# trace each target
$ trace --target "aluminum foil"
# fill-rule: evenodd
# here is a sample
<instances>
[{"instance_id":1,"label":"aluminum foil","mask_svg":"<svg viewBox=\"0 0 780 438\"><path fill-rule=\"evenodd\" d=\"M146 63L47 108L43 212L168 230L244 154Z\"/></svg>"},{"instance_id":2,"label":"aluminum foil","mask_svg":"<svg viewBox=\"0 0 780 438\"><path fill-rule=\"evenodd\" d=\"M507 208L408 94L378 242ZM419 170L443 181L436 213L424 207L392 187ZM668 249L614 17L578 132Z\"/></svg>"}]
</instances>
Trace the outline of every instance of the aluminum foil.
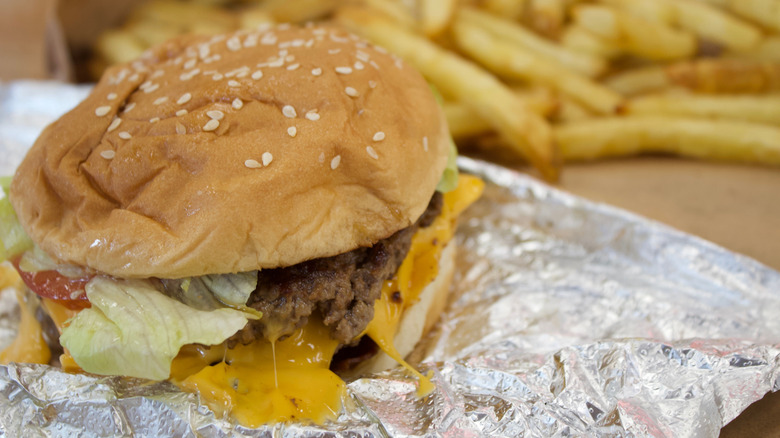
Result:
<instances>
[{"instance_id":1,"label":"aluminum foil","mask_svg":"<svg viewBox=\"0 0 780 438\"><path fill-rule=\"evenodd\" d=\"M460 167L489 181L484 196L463 215L457 237L461 246L453 299L438 328L425 339L430 348L419 368L432 374L437 390L423 399L416 398L414 380L401 369L349 382L350 400L338 421L321 427L306 425L277 425L250 431L214 415L191 394L182 393L170 384L64 373L50 366L14 364L0 367L0 433L9 436L420 436L609 436L696 437L717 436L721 427L762 396L780 386L780 274L752 260L638 216L572 196L526 176L487 163L461 158ZM48 83L25 82L0 85L0 171L9 174L43 126L82 98L88 88ZM0 297L0 348L12 340L16 315L15 303L7 290Z\"/></svg>"}]
</instances>

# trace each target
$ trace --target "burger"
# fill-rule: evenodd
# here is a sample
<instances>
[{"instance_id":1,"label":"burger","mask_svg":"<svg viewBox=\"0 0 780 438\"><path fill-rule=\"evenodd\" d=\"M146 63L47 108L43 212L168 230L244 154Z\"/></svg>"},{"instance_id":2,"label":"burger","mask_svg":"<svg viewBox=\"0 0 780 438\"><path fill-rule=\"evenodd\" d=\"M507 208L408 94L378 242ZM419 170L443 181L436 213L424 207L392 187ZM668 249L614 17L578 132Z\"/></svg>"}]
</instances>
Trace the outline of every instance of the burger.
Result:
<instances>
[{"instance_id":1,"label":"burger","mask_svg":"<svg viewBox=\"0 0 780 438\"><path fill-rule=\"evenodd\" d=\"M416 375L421 394L430 389L430 382L403 360L423 334L434 324L444 304L454 268L454 228L458 214L480 195L481 181L456 173L454 146L434 93L418 73L388 52L336 27L283 25L213 37L189 36L171 40L130 63L110 68L84 101L44 130L16 172L1 207L4 257L12 261L28 289L22 311L39 302L56 331L49 343L61 343L60 365L68 371L169 381L194 393L219 415L228 414L245 426L306 419L321 422L338 415L345 392L344 373L365 373L401 364ZM49 361L42 328L28 316L15 343L1 356L7 361Z\"/></svg>"}]
</instances>

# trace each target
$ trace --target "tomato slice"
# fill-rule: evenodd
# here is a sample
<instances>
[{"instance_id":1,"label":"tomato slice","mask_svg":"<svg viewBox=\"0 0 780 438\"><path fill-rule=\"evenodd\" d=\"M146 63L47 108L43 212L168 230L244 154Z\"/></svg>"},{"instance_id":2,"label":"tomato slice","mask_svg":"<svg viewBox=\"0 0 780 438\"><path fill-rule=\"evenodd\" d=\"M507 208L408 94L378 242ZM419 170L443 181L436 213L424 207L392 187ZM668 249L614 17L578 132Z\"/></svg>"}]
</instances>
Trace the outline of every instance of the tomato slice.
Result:
<instances>
[{"instance_id":1,"label":"tomato slice","mask_svg":"<svg viewBox=\"0 0 780 438\"><path fill-rule=\"evenodd\" d=\"M12 259L12 264L16 269L24 283L35 293L40 296L54 300L58 303L70 309L77 310L90 307L85 291L85 285L94 277L93 275L77 278L70 278L65 276L54 270L31 272L27 272L19 268L19 262L21 258Z\"/></svg>"}]
</instances>

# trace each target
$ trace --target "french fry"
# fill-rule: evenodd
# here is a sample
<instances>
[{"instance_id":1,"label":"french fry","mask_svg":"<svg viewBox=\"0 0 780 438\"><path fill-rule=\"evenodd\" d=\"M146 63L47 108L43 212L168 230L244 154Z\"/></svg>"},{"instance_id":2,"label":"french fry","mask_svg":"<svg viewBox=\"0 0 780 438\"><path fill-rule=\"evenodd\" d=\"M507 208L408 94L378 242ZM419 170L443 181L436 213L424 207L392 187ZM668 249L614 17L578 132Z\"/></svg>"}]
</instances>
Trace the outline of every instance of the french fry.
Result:
<instances>
[{"instance_id":1,"label":"french fry","mask_svg":"<svg viewBox=\"0 0 780 438\"><path fill-rule=\"evenodd\" d=\"M734 59L724 59L705 59L674 64L665 68L668 81L673 85L684 87L701 93L759 93L780 90L780 63L762 62Z\"/></svg>"},{"instance_id":2,"label":"french fry","mask_svg":"<svg viewBox=\"0 0 780 438\"><path fill-rule=\"evenodd\" d=\"M688 58L694 54L697 46L695 37L691 34L676 30L664 24L649 21L607 6L599 5L582 5L575 8L573 12L575 23L593 33L612 42L629 53L652 60L670 60Z\"/></svg>"},{"instance_id":3,"label":"french fry","mask_svg":"<svg viewBox=\"0 0 780 438\"><path fill-rule=\"evenodd\" d=\"M554 122L563 123L575 122L594 118L595 114L584 107L575 101L565 96L560 96L558 108L552 119Z\"/></svg>"},{"instance_id":4,"label":"french fry","mask_svg":"<svg viewBox=\"0 0 780 438\"><path fill-rule=\"evenodd\" d=\"M365 5L376 11L378 11L394 20L397 23L408 29L414 29L417 25L416 21L411 9L405 6L400 2L389 0L361 0Z\"/></svg>"},{"instance_id":5,"label":"french fry","mask_svg":"<svg viewBox=\"0 0 780 438\"><path fill-rule=\"evenodd\" d=\"M143 4L132 14L131 21L156 23L158 26L164 23L177 29L189 29L196 23L207 22L215 28L226 29L236 29L236 20L234 16L225 10L212 6L201 4L192 4L169 0L155 0Z\"/></svg>"},{"instance_id":6,"label":"french fry","mask_svg":"<svg viewBox=\"0 0 780 438\"><path fill-rule=\"evenodd\" d=\"M404 58L419 70L443 93L469 106L507 139L515 151L525 156L542 174L546 179L554 181L558 176L558 164L556 151L551 139L550 127L544 119L528 110L509 88L490 74L474 64L446 51L424 38L412 33L382 16L363 8L349 7L340 10L336 16L337 21L349 29L376 43L384 46Z\"/></svg>"},{"instance_id":7,"label":"french fry","mask_svg":"<svg viewBox=\"0 0 780 438\"><path fill-rule=\"evenodd\" d=\"M615 113L622 101L622 96L582 76L562 68L521 47L512 45L495 37L486 31L458 17L453 24L453 35L460 48L470 56L500 75L517 79L531 80L551 87L573 98L597 112L606 114Z\"/></svg>"},{"instance_id":8,"label":"french fry","mask_svg":"<svg viewBox=\"0 0 780 438\"><path fill-rule=\"evenodd\" d=\"M131 61L137 58L143 53L146 48L143 42L137 39L135 35L124 30L110 30L100 35L95 45L95 50L99 53L102 58L107 60L109 64L122 63Z\"/></svg>"},{"instance_id":9,"label":"french fry","mask_svg":"<svg viewBox=\"0 0 780 438\"><path fill-rule=\"evenodd\" d=\"M742 52L738 54L732 53L731 55L743 58L756 60L757 61L768 61L780 63L780 36L767 36L756 47L746 52Z\"/></svg>"},{"instance_id":10,"label":"french fry","mask_svg":"<svg viewBox=\"0 0 780 438\"><path fill-rule=\"evenodd\" d=\"M780 63L737 59L718 58L679 62L665 67L655 66L622 72L607 79L605 83L608 87L624 95L629 96L676 87L680 87L702 93L760 93L780 90Z\"/></svg>"},{"instance_id":11,"label":"french fry","mask_svg":"<svg viewBox=\"0 0 780 438\"><path fill-rule=\"evenodd\" d=\"M738 51L748 50L757 45L761 38L761 31L755 26L706 3L694 0L654 0L674 8L676 16L675 22L680 27L691 31L703 38L716 42L730 49Z\"/></svg>"},{"instance_id":12,"label":"french fry","mask_svg":"<svg viewBox=\"0 0 780 438\"><path fill-rule=\"evenodd\" d=\"M569 25L563 32L561 36L561 44L570 51L589 55L596 58L611 59L620 55L620 49L615 45L597 36L577 25Z\"/></svg>"},{"instance_id":13,"label":"french fry","mask_svg":"<svg viewBox=\"0 0 780 438\"><path fill-rule=\"evenodd\" d=\"M160 44L184 32L184 29L180 29L173 26L163 25L146 20L142 21L135 20L129 23L124 28L134 36L136 40L141 42L145 48Z\"/></svg>"},{"instance_id":14,"label":"french fry","mask_svg":"<svg viewBox=\"0 0 780 438\"><path fill-rule=\"evenodd\" d=\"M652 0L601 0L602 3L612 6L646 20L670 25L674 24L676 16L676 12L674 8L667 3L659 2Z\"/></svg>"},{"instance_id":15,"label":"french fry","mask_svg":"<svg viewBox=\"0 0 780 438\"><path fill-rule=\"evenodd\" d=\"M242 10L239 14L239 28L244 29L253 29L264 24L271 23L275 21L271 15L263 7L254 7Z\"/></svg>"},{"instance_id":16,"label":"french fry","mask_svg":"<svg viewBox=\"0 0 780 438\"><path fill-rule=\"evenodd\" d=\"M293 1L283 0L265 0L261 5L277 22L303 22L316 19L324 16L332 12L338 4L338 0L297 0Z\"/></svg>"},{"instance_id":17,"label":"french fry","mask_svg":"<svg viewBox=\"0 0 780 438\"><path fill-rule=\"evenodd\" d=\"M686 94L662 94L639 97L628 101L623 110L626 115L666 115L738 120L767 124L780 125L780 95L768 96L725 95L709 96Z\"/></svg>"},{"instance_id":18,"label":"french fry","mask_svg":"<svg viewBox=\"0 0 780 438\"><path fill-rule=\"evenodd\" d=\"M426 36L434 37L442 33L449 25L454 13L456 6L456 0L420 0L419 12L420 18L420 28Z\"/></svg>"},{"instance_id":19,"label":"french fry","mask_svg":"<svg viewBox=\"0 0 780 438\"><path fill-rule=\"evenodd\" d=\"M527 0L485 0L481 3L485 10L502 17L512 20L519 20L522 16L526 6Z\"/></svg>"},{"instance_id":20,"label":"french fry","mask_svg":"<svg viewBox=\"0 0 780 438\"><path fill-rule=\"evenodd\" d=\"M643 116L623 118L618 117L597 119L561 125L554 127L554 134L565 160L571 161L633 155L650 152L670 153L693 158L734 161L772 165L780 165L780 128L754 123L718 120L714 121L688 118Z\"/></svg>"},{"instance_id":21,"label":"french fry","mask_svg":"<svg viewBox=\"0 0 780 438\"><path fill-rule=\"evenodd\" d=\"M540 34L552 38L556 38L562 30L565 19L566 11L564 5L563 0L529 0L526 12L526 20L531 28Z\"/></svg>"},{"instance_id":22,"label":"french fry","mask_svg":"<svg viewBox=\"0 0 780 438\"><path fill-rule=\"evenodd\" d=\"M602 58L572 50L541 37L509 20L503 19L471 7L464 7L458 13L458 19L474 24L511 43L524 47L545 58L589 77L596 77L605 71L606 63Z\"/></svg>"},{"instance_id":23,"label":"french fry","mask_svg":"<svg viewBox=\"0 0 780 438\"><path fill-rule=\"evenodd\" d=\"M455 138L469 137L486 133L493 130L490 124L483 119L470 107L461 103L455 102L444 102L443 109L449 125L451 135ZM551 115L558 110L559 103L559 99L552 94L548 89L542 88L532 90L527 90L515 91L518 97L526 107L527 109L544 117Z\"/></svg>"},{"instance_id":24,"label":"french fry","mask_svg":"<svg viewBox=\"0 0 780 438\"><path fill-rule=\"evenodd\" d=\"M726 8L746 18L761 24L776 31L780 31L780 2L773 0L706 0L711 3L721 7Z\"/></svg>"}]
</instances>

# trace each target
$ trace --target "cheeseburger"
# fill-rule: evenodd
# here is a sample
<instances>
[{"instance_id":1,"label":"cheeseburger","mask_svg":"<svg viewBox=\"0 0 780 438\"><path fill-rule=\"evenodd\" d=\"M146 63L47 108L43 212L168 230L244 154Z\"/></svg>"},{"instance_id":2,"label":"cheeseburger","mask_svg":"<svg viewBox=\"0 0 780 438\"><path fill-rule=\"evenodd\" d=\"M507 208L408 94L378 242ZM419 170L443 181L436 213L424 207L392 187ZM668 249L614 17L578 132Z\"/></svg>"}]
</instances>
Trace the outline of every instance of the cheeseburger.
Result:
<instances>
[{"instance_id":1,"label":"cheeseburger","mask_svg":"<svg viewBox=\"0 0 780 438\"><path fill-rule=\"evenodd\" d=\"M320 422L338 416L346 387L338 373L365 373L401 364L417 376L420 394L430 389L430 382L403 361L442 309L454 267L454 230L457 214L480 195L481 181L456 173L452 140L434 94L421 76L393 55L337 28L282 26L213 37L188 37L171 40L132 63L110 68L85 100L42 132L15 174L3 206L3 256L12 262L29 290L22 297L24 313L38 302L48 316L43 323L56 327L49 343L61 343L59 364L68 371L169 381L195 394L219 415L230 415L245 426L306 419ZM2 360L49 362L49 350L33 317L23 318L18 339L2 355Z\"/></svg>"}]
</instances>

